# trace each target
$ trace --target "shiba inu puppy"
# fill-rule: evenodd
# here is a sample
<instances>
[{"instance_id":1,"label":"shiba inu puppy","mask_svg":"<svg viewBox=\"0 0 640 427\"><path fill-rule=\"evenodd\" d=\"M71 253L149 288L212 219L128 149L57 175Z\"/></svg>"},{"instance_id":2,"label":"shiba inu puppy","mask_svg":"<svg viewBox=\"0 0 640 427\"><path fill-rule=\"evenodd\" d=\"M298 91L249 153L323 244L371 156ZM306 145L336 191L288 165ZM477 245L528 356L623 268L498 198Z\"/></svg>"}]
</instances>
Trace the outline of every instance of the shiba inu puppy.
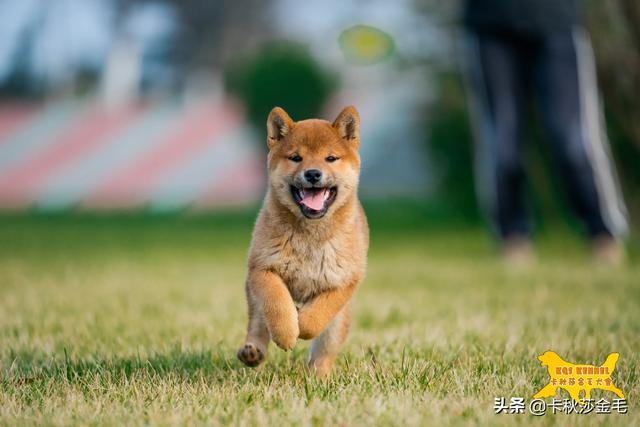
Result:
<instances>
[{"instance_id":1,"label":"shiba inu puppy","mask_svg":"<svg viewBox=\"0 0 640 427\"><path fill-rule=\"evenodd\" d=\"M236 355L245 365L255 367L264 361L270 340L285 351L293 349L298 339L312 340L308 366L320 376L327 375L346 336L350 325L352 296L365 274L368 245L368 227L365 215L357 196L360 167L359 146L360 116L354 107L345 108L333 123L316 119L294 122L283 109L275 107L267 119L268 147L268 189L256 223L249 253L246 289L249 318L246 340Z\"/></svg>"}]
</instances>

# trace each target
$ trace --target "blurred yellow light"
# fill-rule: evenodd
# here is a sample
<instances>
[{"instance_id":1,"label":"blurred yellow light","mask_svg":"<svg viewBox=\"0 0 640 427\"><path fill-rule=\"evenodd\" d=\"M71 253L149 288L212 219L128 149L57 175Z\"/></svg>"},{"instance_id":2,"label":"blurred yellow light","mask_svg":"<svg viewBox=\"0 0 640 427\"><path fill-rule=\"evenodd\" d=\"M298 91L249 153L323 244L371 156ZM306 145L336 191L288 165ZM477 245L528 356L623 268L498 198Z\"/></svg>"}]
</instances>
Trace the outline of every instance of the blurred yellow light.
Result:
<instances>
[{"instance_id":1,"label":"blurred yellow light","mask_svg":"<svg viewBox=\"0 0 640 427\"><path fill-rule=\"evenodd\" d=\"M340 46L343 53L348 61L360 65L369 65L381 62L390 57L394 50L394 43L392 37L383 31L373 27L364 25L357 25L342 32L338 40Z\"/></svg>"}]
</instances>

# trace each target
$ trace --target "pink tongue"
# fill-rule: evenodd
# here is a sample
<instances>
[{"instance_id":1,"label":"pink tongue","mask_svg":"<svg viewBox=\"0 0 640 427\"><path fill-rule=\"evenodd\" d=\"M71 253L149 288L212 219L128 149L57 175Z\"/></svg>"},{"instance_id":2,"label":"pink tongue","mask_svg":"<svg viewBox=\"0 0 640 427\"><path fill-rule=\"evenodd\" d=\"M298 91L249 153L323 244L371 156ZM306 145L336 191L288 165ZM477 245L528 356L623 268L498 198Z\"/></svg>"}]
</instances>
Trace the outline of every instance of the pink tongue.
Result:
<instances>
[{"instance_id":1,"label":"pink tongue","mask_svg":"<svg viewBox=\"0 0 640 427\"><path fill-rule=\"evenodd\" d=\"M322 191L318 191L314 192L310 191L306 192L301 202L303 204L309 208L318 211L323 208L324 200L324 194L326 193L326 189Z\"/></svg>"}]
</instances>

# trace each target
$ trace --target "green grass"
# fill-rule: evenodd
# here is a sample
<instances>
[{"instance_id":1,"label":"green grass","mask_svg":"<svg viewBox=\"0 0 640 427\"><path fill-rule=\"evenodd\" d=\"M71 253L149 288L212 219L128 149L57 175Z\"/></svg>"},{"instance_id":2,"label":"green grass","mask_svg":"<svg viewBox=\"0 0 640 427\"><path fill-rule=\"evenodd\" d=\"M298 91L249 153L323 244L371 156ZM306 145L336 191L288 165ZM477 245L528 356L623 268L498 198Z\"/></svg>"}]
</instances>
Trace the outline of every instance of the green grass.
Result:
<instances>
[{"instance_id":1,"label":"green grass","mask_svg":"<svg viewBox=\"0 0 640 427\"><path fill-rule=\"evenodd\" d=\"M243 293L244 268L253 212L209 217L187 216L153 217L29 216L0 217L0 424L84 425L88 424L379 425L505 424L640 424L639 384L640 332L640 273L637 241L633 242L629 265L614 270L593 266L581 239L564 231L542 234L537 243L541 259L536 267L520 271L505 269L481 226L421 223L424 210L371 208L372 238L368 275L356 297L354 324L331 381L319 382L303 371L308 343L302 341L291 354L272 347L266 364L255 370L243 368L234 356L243 337L246 318ZM630 402L628 415L493 415L493 397L532 396L548 379L535 356L551 348L572 362L600 364L612 350L622 354L614 378ZM593 396L613 399L614 395L596 390Z\"/></svg>"}]
</instances>

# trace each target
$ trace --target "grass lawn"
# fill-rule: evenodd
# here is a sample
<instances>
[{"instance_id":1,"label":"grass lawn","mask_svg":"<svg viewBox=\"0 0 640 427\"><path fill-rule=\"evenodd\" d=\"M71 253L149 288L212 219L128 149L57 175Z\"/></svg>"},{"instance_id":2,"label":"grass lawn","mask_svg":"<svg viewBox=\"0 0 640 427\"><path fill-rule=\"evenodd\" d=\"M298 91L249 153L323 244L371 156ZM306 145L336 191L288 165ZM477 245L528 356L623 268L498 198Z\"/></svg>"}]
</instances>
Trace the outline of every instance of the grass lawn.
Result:
<instances>
[{"instance_id":1,"label":"grass lawn","mask_svg":"<svg viewBox=\"0 0 640 427\"><path fill-rule=\"evenodd\" d=\"M617 270L593 266L581 239L565 231L543 234L537 242L541 257L536 267L518 271L505 270L484 230L477 226L423 226L400 212L377 212L371 209L372 239L367 278L356 297L354 324L331 380L321 383L304 372L308 342L300 342L291 354L271 346L267 362L256 370L242 367L234 355L244 336L246 318L243 290L245 255L250 236L252 213L206 217L78 217L0 216L0 424L84 425L88 424L379 425L506 424L585 424L640 425L640 271L637 240L632 243L630 264ZM616 350L621 356L613 379L629 400L629 414L494 415L493 397L530 397L548 382L548 376L535 357L550 348L574 363L602 364L607 354ZM595 390L592 397L614 399L614 394Z\"/></svg>"}]
</instances>

